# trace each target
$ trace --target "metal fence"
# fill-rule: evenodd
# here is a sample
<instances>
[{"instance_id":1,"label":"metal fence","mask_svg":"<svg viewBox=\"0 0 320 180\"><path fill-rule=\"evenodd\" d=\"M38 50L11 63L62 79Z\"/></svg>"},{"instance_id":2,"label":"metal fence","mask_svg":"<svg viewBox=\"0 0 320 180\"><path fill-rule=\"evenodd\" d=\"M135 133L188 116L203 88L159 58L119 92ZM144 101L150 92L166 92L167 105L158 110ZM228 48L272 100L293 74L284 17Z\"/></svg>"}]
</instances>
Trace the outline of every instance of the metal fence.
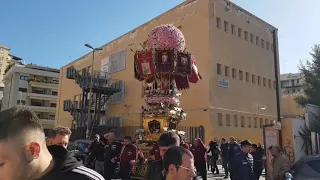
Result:
<instances>
[{"instance_id":1,"label":"metal fence","mask_svg":"<svg viewBox=\"0 0 320 180\"><path fill-rule=\"evenodd\" d=\"M141 128L140 126L131 126L117 127L99 126L92 129L91 137L92 139L95 134L100 134L98 135L102 136L107 133L111 133L110 132L114 133L117 139L121 140L126 136L130 136L134 138L135 134L136 134L138 129L142 129ZM184 131L185 133L185 137L187 142L193 142L195 138L200 138L204 141L204 128L203 126L195 127L186 126L182 126L177 129L180 131ZM85 138L86 130L85 128L78 128L72 130L73 134L72 132L71 140L83 139Z\"/></svg>"}]
</instances>

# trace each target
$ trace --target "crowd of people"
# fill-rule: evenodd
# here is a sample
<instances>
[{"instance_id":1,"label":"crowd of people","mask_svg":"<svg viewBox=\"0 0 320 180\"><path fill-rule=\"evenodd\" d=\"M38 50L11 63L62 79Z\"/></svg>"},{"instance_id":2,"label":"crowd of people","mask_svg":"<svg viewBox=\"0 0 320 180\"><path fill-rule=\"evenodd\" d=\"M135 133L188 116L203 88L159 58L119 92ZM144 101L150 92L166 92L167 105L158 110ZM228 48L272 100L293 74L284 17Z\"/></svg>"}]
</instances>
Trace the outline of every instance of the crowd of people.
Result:
<instances>
[{"instance_id":1,"label":"crowd of people","mask_svg":"<svg viewBox=\"0 0 320 180\"><path fill-rule=\"evenodd\" d=\"M67 150L70 137L72 132L68 127L58 126L48 131L46 139L41 123L35 113L25 107L15 107L10 109L0 112L0 180L27 180L39 179L44 180L63 179L71 179L110 180L119 174L121 179L126 180L132 179L131 174L133 168L142 163L149 161L147 170L145 179L150 180L179 180L196 179L199 175L203 180L207 180L207 171L210 170L215 174L219 174L219 169L217 165L217 161L221 160L225 173L225 180L230 176L231 180L258 180L262 172L265 165L263 158L265 152L261 145L252 144L247 140L237 143L234 137L230 137L228 142L225 138L212 140L207 147L199 137L192 143L185 142L184 135L173 132L165 132L159 137L158 142L154 144L149 154L155 156L152 162L149 157L145 157L136 145L131 136L126 136L122 142L117 141L113 133L104 134L103 141L98 134L88 149L89 158L86 166L80 161L75 158L75 155ZM280 180L285 172L290 169L290 162L277 146L274 146L269 148L271 154L275 157L272 163L273 167L274 180Z\"/></svg>"}]
</instances>

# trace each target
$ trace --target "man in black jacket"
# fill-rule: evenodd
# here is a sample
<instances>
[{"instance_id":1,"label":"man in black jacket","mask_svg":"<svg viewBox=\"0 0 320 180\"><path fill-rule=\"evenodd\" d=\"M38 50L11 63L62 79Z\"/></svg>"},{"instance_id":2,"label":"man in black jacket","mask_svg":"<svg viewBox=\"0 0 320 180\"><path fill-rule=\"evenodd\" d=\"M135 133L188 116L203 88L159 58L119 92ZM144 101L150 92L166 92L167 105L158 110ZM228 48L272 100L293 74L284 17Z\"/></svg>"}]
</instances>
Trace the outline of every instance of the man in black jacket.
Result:
<instances>
[{"instance_id":1,"label":"man in black jacket","mask_svg":"<svg viewBox=\"0 0 320 180\"><path fill-rule=\"evenodd\" d=\"M255 179L258 180L259 180L260 177L262 173L263 169L263 163L262 158L263 160L263 155L261 151L258 150L258 148L257 144L252 144L252 147L251 152L250 152L254 159L254 169Z\"/></svg>"},{"instance_id":2,"label":"man in black jacket","mask_svg":"<svg viewBox=\"0 0 320 180\"><path fill-rule=\"evenodd\" d=\"M95 136L94 142L91 143L89 150L89 161L94 162L94 169L101 174L104 174L104 154L105 148L104 150L105 145L100 139L100 137L97 133Z\"/></svg>"},{"instance_id":3,"label":"man in black jacket","mask_svg":"<svg viewBox=\"0 0 320 180\"><path fill-rule=\"evenodd\" d=\"M115 141L115 137L113 133L108 133L110 134L106 134L105 137L107 140L108 141L105 147L104 167L104 176L106 180L111 180L116 174L115 172L119 161L122 147L122 144L119 142Z\"/></svg>"},{"instance_id":4,"label":"man in black jacket","mask_svg":"<svg viewBox=\"0 0 320 180\"><path fill-rule=\"evenodd\" d=\"M227 143L225 138L222 138L221 143L220 150L221 148L221 154L223 167L225 171L225 175L224 179L227 179L229 175L228 170L229 169L228 166L229 149L229 144Z\"/></svg>"},{"instance_id":5,"label":"man in black jacket","mask_svg":"<svg viewBox=\"0 0 320 180\"><path fill-rule=\"evenodd\" d=\"M241 149L239 145L236 141L234 137L232 135L229 139L229 152L228 159L229 163L228 161L228 166L230 174L230 178L233 179L233 173L230 171L232 171L231 167L233 162L233 159L237 153L238 154L241 150Z\"/></svg>"},{"instance_id":6,"label":"man in black jacket","mask_svg":"<svg viewBox=\"0 0 320 180\"><path fill-rule=\"evenodd\" d=\"M146 174L146 180L163 180L164 178L165 172L163 172L164 168L163 167L162 160L167 149L173 146L180 146L180 141L179 137L176 133L170 132L165 132L159 137L158 144L160 151L161 160L154 161L149 164L148 165L147 171Z\"/></svg>"},{"instance_id":7,"label":"man in black jacket","mask_svg":"<svg viewBox=\"0 0 320 180\"><path fill-rule=\"evenodd\" d=\"M253 156L249 153L251 149L251 143L247 140L241 142L241 149L242 151L236 155L233 159L232 165L231 168L232 177L231 180L254 180L254 172L253 168L254 162Z\"/></svg>"},{"instance_id":8,"label":"man in black jacket","mask_svg":"<svg viewBox=\"0 0 320 180\"><path fill-rule=\"evenodd\" d=\"M67 151L63 146L55 145L47 147L45 137L41 123L35 113L30 110L26 107L15 107L1 112L0 113L0 179L12 179L27 180L31 179L50 180L66 180L70 179L85 180L105 180L102 176L96 172L83 166L81 162L79 162L74 158L73 154Z\"/></svg>"},{"instance_id":9,"label":"man in black jacket","mask_svg":"<svg viewBox=\"0 0 320 180\"><path fill-rule=\"evenodd\" d=\"M70 137L72 133L70 129L67 127L61 126L59 125L49 130L47 134L47 146L54 145L60 145L66 148L68 147Z\"/></svg>"}]
</instances>

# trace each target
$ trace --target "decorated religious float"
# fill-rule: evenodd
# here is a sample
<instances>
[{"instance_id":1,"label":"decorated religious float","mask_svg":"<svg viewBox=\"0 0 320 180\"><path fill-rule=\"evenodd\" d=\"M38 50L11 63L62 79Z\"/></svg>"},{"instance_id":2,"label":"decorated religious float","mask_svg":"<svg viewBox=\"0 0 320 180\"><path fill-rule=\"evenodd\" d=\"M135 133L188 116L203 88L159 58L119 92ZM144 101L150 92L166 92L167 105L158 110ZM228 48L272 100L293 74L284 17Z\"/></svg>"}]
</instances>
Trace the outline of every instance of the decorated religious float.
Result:
<instances>
[{"instance_id":1,"label":"decorated religious float","mask_svg":"<svg viewBox=\"0 0 320 180\"><path fill-rule=\"evenodd\" d=\"M178 126L181 121L186 120L187 113L183 109L179 108L180 103L181 91L189 89L189 83L196 83L201 77L198 71L195 58L192 54L186 51L184 35L182 33L179 29L172 25L168 24L159 26L153 29L149 35L145 45L142 50L135 52L134 61L134 77L143 83L144 89L144 94L146 105L142 107L141 113L141 117L143 121L143 129L138 135L148 142L156 142L162 133L169 130L177 130ZM134 172L134 176L138 176L143 177L146 169L146 164L137 167ZM142 143L138 145L141 150L148 153L152 147L145 145L148 143Z\"/></svg>"}]
</instances>

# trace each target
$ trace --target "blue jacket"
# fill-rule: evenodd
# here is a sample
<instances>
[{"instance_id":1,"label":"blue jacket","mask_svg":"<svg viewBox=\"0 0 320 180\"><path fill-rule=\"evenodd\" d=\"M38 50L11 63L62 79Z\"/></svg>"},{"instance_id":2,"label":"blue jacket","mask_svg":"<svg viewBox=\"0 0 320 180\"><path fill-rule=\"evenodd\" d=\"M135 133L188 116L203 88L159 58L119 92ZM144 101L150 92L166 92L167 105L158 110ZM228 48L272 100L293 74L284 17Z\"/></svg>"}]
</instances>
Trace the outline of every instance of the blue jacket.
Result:
<instances>
[{"instance_id":1,"label":"blue jacket","mask_svg":"<svg viewBox=\"0 0 320 180\"><path fill-rule=\"evenodd\" d=\"M235 155L239 153L240 151L241 153L241 148L239 144L235 143L231 144L229 144L229 154L228 158L230 162L232 162L234 157L235 157Z\"/></svg>"},{"instance_id":2,"label":"blue jacket","mask_svg":"<svg viewBox=\"0 0 320 180\"><path fill-rule=\"evenodd\" d=\"M253 156L249 153L245 153L241 151L241 152L236 155L233 160L231 166L231 173L233 174L234 180L254 180L254 172L253 168L254 162Z\"/></svg>"}]
</instances>

